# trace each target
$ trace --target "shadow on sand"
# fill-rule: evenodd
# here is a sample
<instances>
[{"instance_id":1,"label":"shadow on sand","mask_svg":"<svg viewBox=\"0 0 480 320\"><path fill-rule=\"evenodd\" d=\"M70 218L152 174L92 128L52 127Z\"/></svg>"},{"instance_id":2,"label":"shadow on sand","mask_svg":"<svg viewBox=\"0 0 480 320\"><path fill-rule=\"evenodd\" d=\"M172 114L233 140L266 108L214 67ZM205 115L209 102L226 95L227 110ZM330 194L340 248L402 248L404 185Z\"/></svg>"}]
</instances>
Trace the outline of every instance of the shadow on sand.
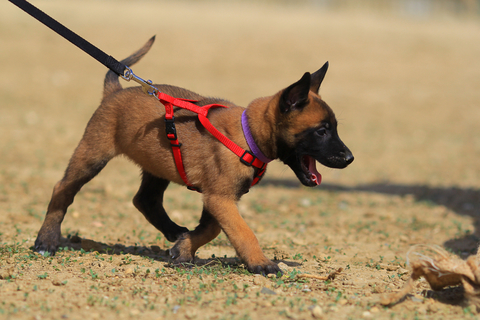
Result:
<instances>
[{"instance_id":1,"label":"shadow on sand","mask_svg":"<svg viewBox=\"0 0 480 320\"><path fill-rule=\"evenodd\" d=\"M444 243L444 246L456 253L461 252L472 254L476 254L480 239L480 190L466 188L450 187L443 188L418 185L406 185L382 183L367 184L350 187L326 183L318 190L323 190L341 192L362 192L383 194L390 195L405 196L409 195L414 197L415 201L432 203L432 205L443 206L451 210L460 215L472 217L474 226L474 232L461 238L450 239ZM297 188L301 186L297 181L289 179L270 179L266 178L262 181L262 185L268 185L281 186L287 188Z\"/></svg>"}]
</instances>

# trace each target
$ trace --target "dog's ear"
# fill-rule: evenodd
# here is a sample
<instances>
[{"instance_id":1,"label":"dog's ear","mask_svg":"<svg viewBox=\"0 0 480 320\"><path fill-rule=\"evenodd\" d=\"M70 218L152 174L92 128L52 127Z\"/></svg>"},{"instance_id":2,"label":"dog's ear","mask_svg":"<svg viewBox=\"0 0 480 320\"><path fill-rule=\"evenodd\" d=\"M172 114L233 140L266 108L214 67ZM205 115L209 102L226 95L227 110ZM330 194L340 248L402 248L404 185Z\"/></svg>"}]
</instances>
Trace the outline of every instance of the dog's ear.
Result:
<instances>
[{"instance_id":1,"label":"dog's ear","mask_svg":"<svg viewBox=\"0 0 480 320\"><path fill-rule=\"evenodd\" d=\"M318 94L320 86L324 78L328 68L329 64L328 60L320 69L311 75L311 80L310 91L314 92Z\"/></svg>"},{"instance_id":2,"label":"dog's ear","mask_svg":"<svg viewBox=\"0 0 480 320\"><path fill-rule=\"evenodd\" d=\"M310 89L311 77L310 73L306 72L300 80L286 88L283 92L281 96L279 105L281 113L285 113L303 108L306 104L308 100L308 94Z\"/></svg>"}]
</instances>

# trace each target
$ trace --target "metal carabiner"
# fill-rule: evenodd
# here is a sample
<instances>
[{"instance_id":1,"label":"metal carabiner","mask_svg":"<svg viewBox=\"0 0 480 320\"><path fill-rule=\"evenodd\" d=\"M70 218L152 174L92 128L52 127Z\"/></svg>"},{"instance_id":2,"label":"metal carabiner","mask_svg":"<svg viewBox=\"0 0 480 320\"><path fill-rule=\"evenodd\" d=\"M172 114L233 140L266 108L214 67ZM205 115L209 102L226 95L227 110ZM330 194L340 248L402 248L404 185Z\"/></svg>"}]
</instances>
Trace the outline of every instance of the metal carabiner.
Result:
<instances>
[{"instance_id":1,"label":"metal carabiner","mask_svg":"<svg viewBox=\"0 0 480 320\"><path fill-rule=\"evenodd\" d=\"M147 94L153 96L158 96L159 91L155 86L154 88L153 84L151 80L145 80L135 75L132 70L128 67L124 70L124 75L120 75L124 80L128 81L132 80L138 83L142 86L142 90Z\"/></svg>"}]
</instances>

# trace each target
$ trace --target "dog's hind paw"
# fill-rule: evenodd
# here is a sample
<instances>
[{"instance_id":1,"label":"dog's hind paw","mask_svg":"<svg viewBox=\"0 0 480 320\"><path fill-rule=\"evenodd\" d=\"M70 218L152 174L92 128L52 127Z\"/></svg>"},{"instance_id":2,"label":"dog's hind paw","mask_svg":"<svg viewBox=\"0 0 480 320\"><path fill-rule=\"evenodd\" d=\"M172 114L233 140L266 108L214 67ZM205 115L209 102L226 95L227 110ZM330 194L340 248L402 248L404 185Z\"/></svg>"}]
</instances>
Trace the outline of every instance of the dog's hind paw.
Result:
<instances>
[{"instance_id":1,"label":"dog's hind paw","mask_svg":"<svg viewBox=\"0 0 480 320\"><path fill-rule=\"evenodd\" d=\"M278 265L272 262L270 262L270 263L266 265L248 266L247 269L251 272L255 274L260 274L264 276L269 275L267 274L281 275L283 274L282 270L278 267Z\"/></svg>"},{"instance_id":2,"label":"dog's hind paw","mask_svg":"<svg viewBox=\"0 0 480 320\"><path fill-rule=\"evenodd\" d=\"M41 241L37 238L34 245L34 250L43 256L46 257L55 255L56 251L57 251L58 245L52 244L47 244Z\"/></svg>"},{"instance_id":3,"label":"dog's hind paw","mask_svg":"<svg viewBox=\"0 0 480 320\"><path fill-rule=\"evenodd\" d=\"M56 249L46 249L45 246L35 246L34 249L37 252L41 255L45 257L54 256L56 252Z\"/></svg>"},{"instance_id":4,"label":"dog's hind paw","mask_svg":"<svg viewBox=\"0 0 480 320\"><path fill-rule=\"evenodd\" d=\"M173 264L180 265L180 264L189 263L193 262L194 258L194 254L191 249L188 242L184 239L180 239L169 251L169 254L173 260Z\"/></svg>"}]
</instances>

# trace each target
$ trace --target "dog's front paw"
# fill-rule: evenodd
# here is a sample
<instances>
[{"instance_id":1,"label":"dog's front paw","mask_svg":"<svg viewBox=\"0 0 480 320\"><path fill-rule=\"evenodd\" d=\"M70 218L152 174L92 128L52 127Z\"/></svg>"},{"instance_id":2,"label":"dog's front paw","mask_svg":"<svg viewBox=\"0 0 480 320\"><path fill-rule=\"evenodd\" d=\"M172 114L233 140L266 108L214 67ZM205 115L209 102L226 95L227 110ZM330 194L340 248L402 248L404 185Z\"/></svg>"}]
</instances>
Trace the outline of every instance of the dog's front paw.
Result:
<instances>
[{"instance_id":1,"label":"dog's front paw","mask_svg":"<svg viewBox=\"0 0 480 320\"><path fill-rule=\"evenodd\" d=\"M279 274L283 274L282 270L279 268L277 264L267 259L266 260L259 264L247 264L247 268L249 272L256 274L260 274L265 276L269 274L273 274L277 275Z\"/></svg>"}]
</instances>

